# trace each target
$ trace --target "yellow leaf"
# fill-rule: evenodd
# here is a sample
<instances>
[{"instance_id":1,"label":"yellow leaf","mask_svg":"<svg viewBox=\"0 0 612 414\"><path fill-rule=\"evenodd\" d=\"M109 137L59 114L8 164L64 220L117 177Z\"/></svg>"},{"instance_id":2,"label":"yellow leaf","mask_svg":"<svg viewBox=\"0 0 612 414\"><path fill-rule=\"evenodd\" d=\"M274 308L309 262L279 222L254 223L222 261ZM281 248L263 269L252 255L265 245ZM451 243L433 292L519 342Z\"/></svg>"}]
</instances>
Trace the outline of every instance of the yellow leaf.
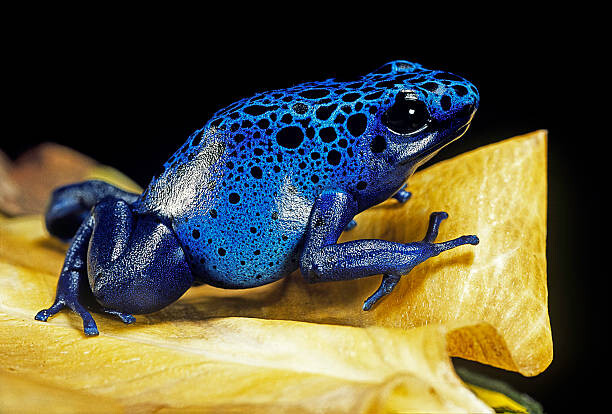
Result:
<instances>
[{"instance_id":1,"label":"yellow leaf","mask_svg":"<svg viewBox=\"0 0 612 414\"><path fill-rule=\"evenodd\" d=\"M278 410L293 412L419 412L423 410L445 412L489 412L488 407L475 397L456 375L446 351L445 335L442 328L434 325L408 331L384 328L360 328L288 321L247 318L210 318L187 306L180 317L153 324L138 323L128 326L114 319L96 315L103 329L99 337L87 338L82 334L80 318L65 311L46 323L34 321L33 316L42 304L52 301L57 275L38 269L39 263L27 263L21 257L16 265L3 247L0 259L0 387L3 391L0 411L23 410L24 393L41 402L46 401L59 411L78 409L89 396L97 402L95 408L108 412L118 409L143 412L187 408L195 410L268 412ZM32 218L0 219L0 246L37 253L49 248L39 220ZM75 390L74 398L44 396L36 397L38 392L51 392L55 389ZM62 263L50 252L48 262Z\"/></svg>"},{"instance_id":2,"label":"yellow leaf","mask_svg":"<svg viewBox=\"0 0 612 414\"><path fill-rule=\"evenodd\" d=\"M36 391L50 393L45 403L75 411L88 398L104 411L150 412L183 409L217 412L323 412L491 412L457 377L448 358L450 354L533 375L543 370L553 357L547 306L545 246L546 232L546 133L541 131L473 151L424 170L409 180L413 198L404 205L392 200L357 216L358 227L344 235L343 240L374 237L398 241L414 241L423 237L430 212L444 210L451 215L442 225L438 241L476 233L482 242L477 246L465 246L445 252L415 268L392 293L370 312L361 312L361 304L378 286L379 278L308 285L297 275L265 287L241 291L225 291L206 286L192 289L179 301L156 314L138 316L136 324L128 325L102 315L95 315L101 334L98 338L85 338L79 317L64 311L46 323L34 321L32 316L52 302L66 246L47 236L39 216L8 219L0 216L0 385L0 412L27 407L20 400L34 397ZM61 392L56 400L49 396L56 388L71 392L74 400ZM115 175L113 181L123 181L122 175Z\"/></svg>"},{"instance_id":3,"label":"yellow leaf","mask_svg":"<svg viewBox=\"0 0 612 414\"><path fill-rule=\"evenodd\" d=\"M424 236L431 211L447 211L450 217L442 223L437 241L443 241L467 234L476 234L480 239L480 245L459 247L424 262L402 279L394 291L369 312L361 311L362 302L380 285L380 277L374 277L354 281L306 284L298 273L289 279L257 289L241 291L224 291L206 286L194 289L177 305L147 318L151 324L178 317L185 311L182 306L195 307L198 313L213 316L246 316L362 326L381 326L408 329L434 323L443 325L448 333L448 345L451 355L481 362L531 376L542 372L552 361L552 341L547 303L546 266L546 131L536 132L497 143L437 164L414 175L408 183L413 197L403 205L393 199L357 215L357 228L343 234L342 240L377 238L401 242L419 241Z\"/></svg>"}]
</instances>

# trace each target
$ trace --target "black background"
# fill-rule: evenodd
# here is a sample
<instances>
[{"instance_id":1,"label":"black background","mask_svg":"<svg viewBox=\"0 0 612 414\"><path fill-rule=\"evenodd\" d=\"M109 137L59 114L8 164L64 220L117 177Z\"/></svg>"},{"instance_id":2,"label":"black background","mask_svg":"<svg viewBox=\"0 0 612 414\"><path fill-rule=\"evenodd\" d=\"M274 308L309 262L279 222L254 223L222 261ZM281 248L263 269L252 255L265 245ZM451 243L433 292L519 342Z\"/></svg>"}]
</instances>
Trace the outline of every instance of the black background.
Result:
<instances>
[{"instance_id":1,"label":"black background","mask_svg":"<svg viewBox=\"0 0 612 414\"><path fill-rule=\"evenodd\" d=\"M602 198L609 186L609 173L604 170L606 119L595 114L597 94L602 94L599 74L601 49L594 47L600 38L577 24L585 19L570 13L554 25L543 23L552 17L515 17L510 24L496 24L505 9L479 15L467 13L451 15L449 21L431 18L443 10L407 17L404 10L389 10L383 18L339 14L298 19L295 10L284 16L265 15L236 20L235 11L167 16L164 10L152 17L141 11L85 12L77 18L53 19L43 15L34 20L22 12L16 18L19 23L4 33L4 100L8 107L1 128L0 147L12 157L41 142L52 141L70 146L106 164L114 166L145 186L160 164L165 161L192 131L200 127L216 110L253 93L331 77L356 78L395 58L419 62L428 68L448 70L470 79L481 92L481 106L467 135L439 154L437 161L489 143L543 128L549 130L548 270L549 304L555 353L553 363L544 373L532 378L490 368L479 368L539 400L548 412L580 407L597 396L580 392L577 386L601 380L594 376L604 367L593 361L602 349L596 329L606 329L597 319L605 312L601 299L606 244L599 239L607 213ZM496 28L481 27L489 19Z\"/></svg>"}]
</instances>

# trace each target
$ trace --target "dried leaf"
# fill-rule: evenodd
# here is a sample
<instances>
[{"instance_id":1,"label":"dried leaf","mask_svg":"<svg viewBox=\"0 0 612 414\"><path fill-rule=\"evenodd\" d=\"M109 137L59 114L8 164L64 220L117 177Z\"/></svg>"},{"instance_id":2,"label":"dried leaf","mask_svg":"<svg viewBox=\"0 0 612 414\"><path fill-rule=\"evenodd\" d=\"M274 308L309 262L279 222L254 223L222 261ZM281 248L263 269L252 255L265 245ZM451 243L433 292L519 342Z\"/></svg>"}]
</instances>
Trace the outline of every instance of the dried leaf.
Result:
<instances>
[{"instance_id":1,"label":"dried leaf","mask_svg":"<svg viewBox=\"0 0 612 414\"><path fill-rule=\"evenodd\" d=\"M126 190L140 192L139 187L133 182L110 167L100 165L92 159L69 148L54 143L44 143L24 153L13 163L0 151L0 212L11 216L18 215L42 213L47 205L52 190L60 186L76 182L103 177L117 178Z\"/></svg>"},{"instance_id":2,"label":"dried leaf","mask_svg":"<svg viewBox=\"0 0 612 414\"><path fill-rule=\"evenodd\" d=\"M64 311L45 324L33 320L34 313L51 303L66 247L44 233L41 216L0 219L0 383L2 411L25 406L19 401L31 390L69 390L76 398L45 398L51 408L66 402L67 411L92 397L107 411L170 411L187 408L195 411L386 412L400 411L481 412L491 411L466 388L453 371L447 353L532 375L542 371L553 357L547 306L545 246L546 232L546 133L541 131L475 150L417 173L409 183L414 197L404 205L390 201L357 216L358 227L343 236L343 240L374 237L398 241L421 240L431 211L447 211L451 216L442 225L438 241L466 234L477 234L482 242L477 246L465 246L447 252L418 266L400 282L395 291L370 312L360 311L363 300L376 289L380 278L308 285L297 275L265 287L241 291L225 291L206 286L191 289L180 301L155 314L138 316L136 324L128 326L104 315L96 315L101 337L84 339L79 318ZM115 172L111 181L127 182ZM101 170L98 178L104 178L108 171Z\"/></svg>"}]
</instances>

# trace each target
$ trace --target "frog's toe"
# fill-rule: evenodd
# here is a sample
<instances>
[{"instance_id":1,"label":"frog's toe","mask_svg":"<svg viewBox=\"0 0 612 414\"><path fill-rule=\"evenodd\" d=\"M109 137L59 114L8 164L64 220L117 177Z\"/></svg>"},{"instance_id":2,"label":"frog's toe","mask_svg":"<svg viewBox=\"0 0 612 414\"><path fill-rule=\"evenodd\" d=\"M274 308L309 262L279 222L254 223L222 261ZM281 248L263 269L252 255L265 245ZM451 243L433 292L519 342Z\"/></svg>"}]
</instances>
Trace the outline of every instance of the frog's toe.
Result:
<instances>
[{"instance_id":1,"label":"frog's toe","mask_svg":"<svg viewBox=\"0 0 612 414\"><path fill-rule=\"evenodd\" d=\"M128 313L126 313L106 308L101 308L100 312L115 316L117 316L120 320L126 324L131 324L135 322L136 321L135 317Z\"/></svg>"},{"instance_id":2,"label":"frog's toe","mask_svg":"<svg viewBox=\"0 0 612 414\"><path fill-rule=\"evenodd\" d=\"M357 222L353 219L345 226L344 231L349 231L356 227L357 226Z\"/></svg>"},{"instance_id":3,"label":"frog's toe","mask_svg":"<svg viewBox=\"0 0 612 414\"><path fill-rule=\"evenodd\" d=\"M35 320L46 322L48 318L53 316L56 314L65 307L64 303L59 301L56 301L50 308L39 311L35 316Z\"/></svg>"},{"instance_id":4,"label":"frog's toe","mask_svg":"<svg viewBox=\"0 0 612 414\"><path fill-rule=\"evenodd\" d=\"M401 203L404 203L410 199L412 195L412 193L408 191L405 190L408 184L404 184L392 197Z\"/></svg>"},{"instance_id":5,"label":"frog's toe","mask_svg":"<svg viewBox=\"0 0 612 414\"><path fill-rule=\"evenodd\" d=\"M77 302L67 302L63 300L57 300L50 308L39 311L35 316L35 320L46 322L48 318L53 316L63 309L67 307L69 308L79 315L83 321L83 327L84 333L88 336L93 336L99 334L96 323L91 315L82 305Z\"/></svg>"},{"instance_id":6,"label":"frog's toe","mask_svg":"<svg viewBox=\"0 0 612 414\"><path fill-rule=\"evenodd\" d=\"M401 277L399 276L388 274L384 274L380 285L376 292L369 297L364 303L362 308L364 311L368 311L381 299L391 293L399 281Z\"/></svg>"}]
</instances>

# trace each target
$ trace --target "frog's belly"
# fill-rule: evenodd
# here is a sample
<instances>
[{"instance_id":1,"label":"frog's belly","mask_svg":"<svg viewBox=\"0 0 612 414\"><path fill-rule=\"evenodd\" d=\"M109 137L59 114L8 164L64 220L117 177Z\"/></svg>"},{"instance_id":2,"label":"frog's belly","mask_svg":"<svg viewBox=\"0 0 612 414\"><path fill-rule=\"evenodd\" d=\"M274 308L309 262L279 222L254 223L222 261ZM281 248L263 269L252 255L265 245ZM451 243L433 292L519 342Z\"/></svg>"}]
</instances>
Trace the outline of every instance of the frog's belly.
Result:
<instances>
[{"instance_id":1,"label":"frog's belly","mask_svg":"<svg viewBox=\"0 0 612 414\"><path fill-rule=\"evenodd\" d=\"M278 203L266 206L264 203L259 205L243 206L239 209L221 205L175 221L174 227L184 249L196 278L210 285L226 288L248 288L270 283L286 276L298 268L303 238L311 208L278 208Z\"/></svg>"}]
</instances>

